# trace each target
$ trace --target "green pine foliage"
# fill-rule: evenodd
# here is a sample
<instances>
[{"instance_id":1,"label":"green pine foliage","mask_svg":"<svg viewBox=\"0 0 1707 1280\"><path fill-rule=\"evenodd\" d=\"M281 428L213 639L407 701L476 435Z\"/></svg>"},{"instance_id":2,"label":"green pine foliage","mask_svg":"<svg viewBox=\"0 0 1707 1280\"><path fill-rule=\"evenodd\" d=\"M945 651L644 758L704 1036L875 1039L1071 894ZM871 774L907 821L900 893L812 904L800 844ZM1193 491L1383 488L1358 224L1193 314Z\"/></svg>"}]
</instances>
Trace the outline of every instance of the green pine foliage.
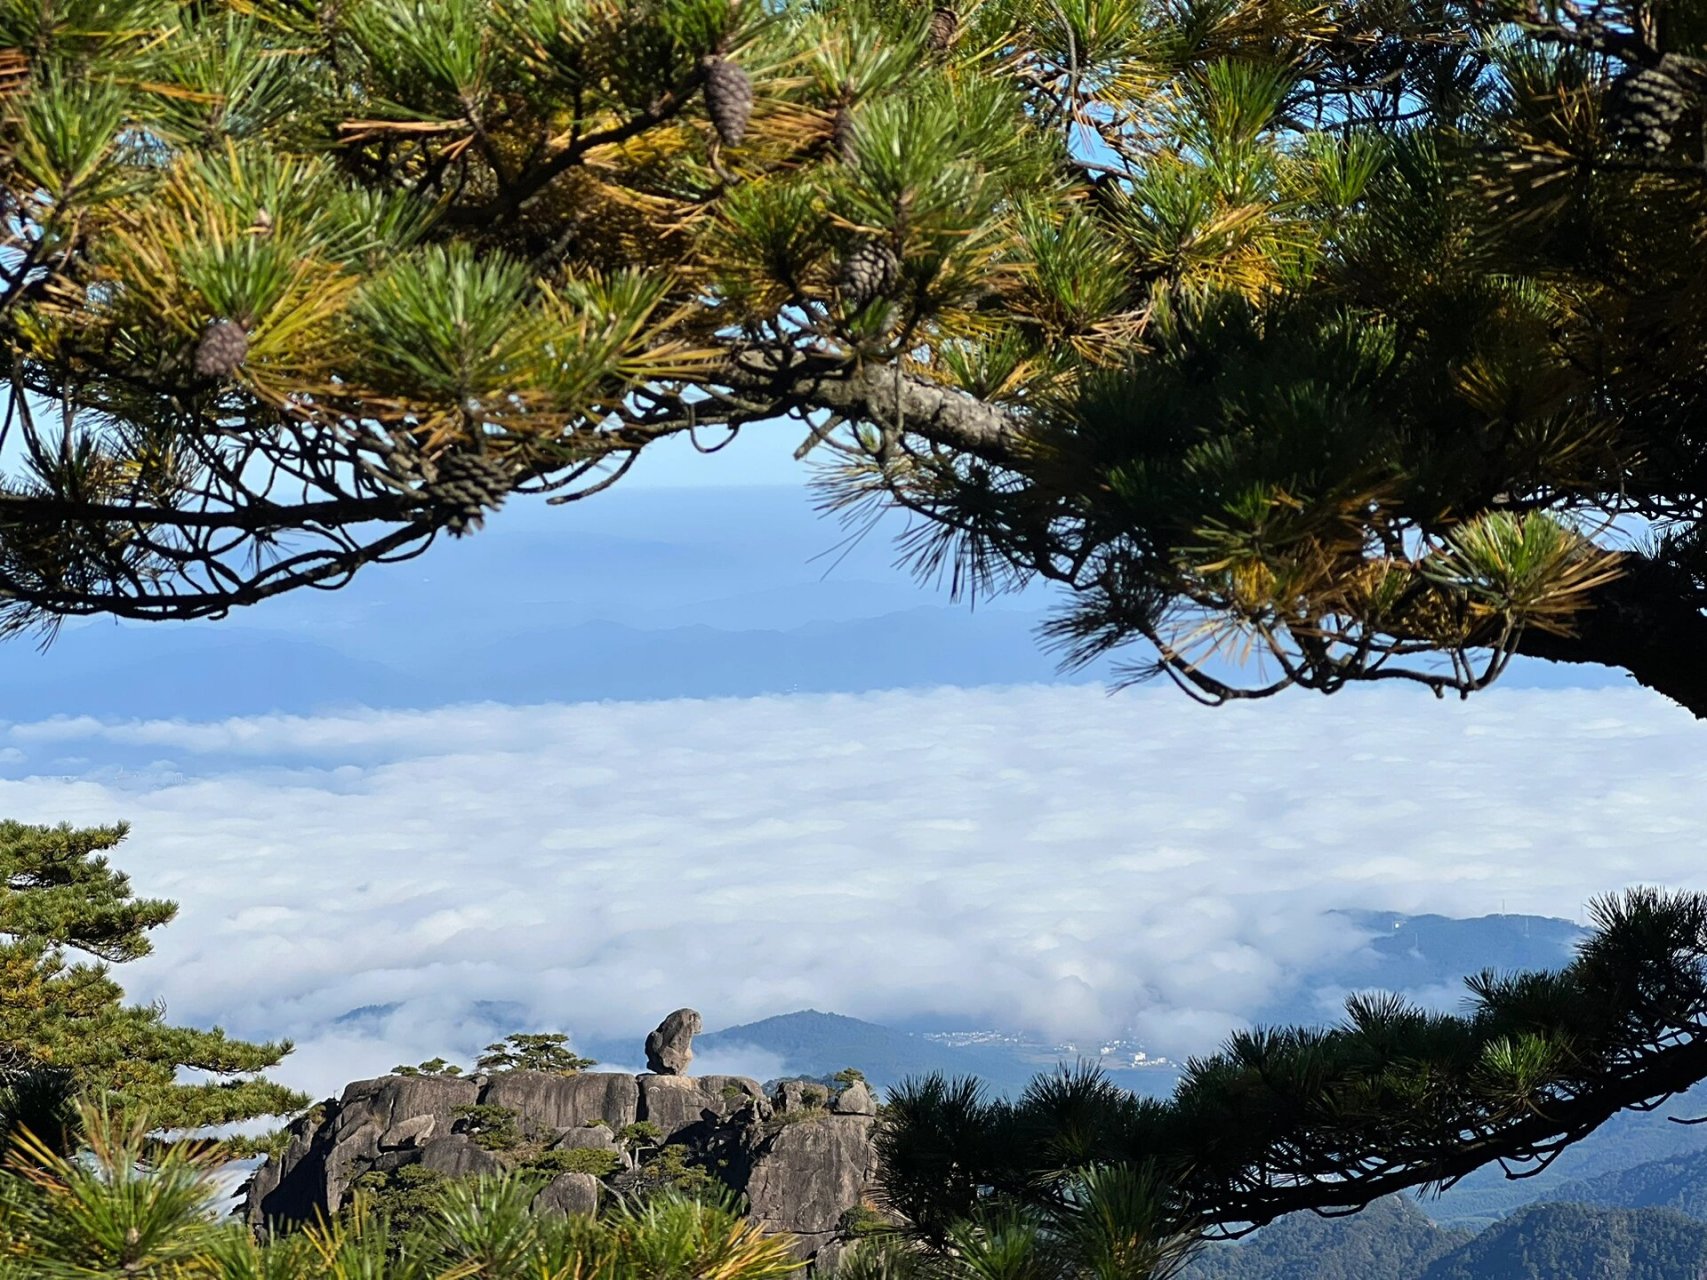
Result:
<instances>
[{"instance_id":1,"label":"green pine foliage","mask_svg":"<svg viewBox=\"0 0 1707 1280\"><path fill-rule=\"evenodd\" d=\"M459 1131L469 1134L477 1145L489 1151L511 1151L524 1141L518 1113L512 1109L495 1104L470 1104L454 1108Z\"/></svg>"},{"instance_id":2,"label":"green pine foliage","mask_svg":"<svg viewBox=\"0 0 1707 1280\"><path fill-rule=\"evenodd\" d=\"M213 1211L218 1192L210 1174L222 1159L213 1148L183 1142L163 1146L150 1140L148 1123L139 1112L133 1117L86 1105L78 1118L87 1143L86 1158L58 1153L26 1133L17 1138L8 1154L10 1169L1 1175L5 1213L0 1216L0 1256L17 1260L42 1280L69 1280L73 1277L135 1275L160 1278L187 1273L210 1252L222 1230Z\"/></svg>"},{"instance_id":3,"label":"green pine foliage","mask_svg":"<svg viewBox=\"0 0 1707 1280\"><path fill-rule=\"evenodd\" d=\"M7 1280L73 1280L105 1276L160 1280L559 1280L774 1280L801 1272L788 1235L765 1235L726 1204L663 1193L640 1204L617 1204L599 1219L537 1216L528 1211L538 1180L518 1176L457 1182L400 1169L375 1188L361 1188L354 1211L299 1234L260 1240L244 1224L219 1218L214 1210L223 1193L214 1172L224 1156L215 1149L181 1142L163 1148L150 1139L147 1120L85 1107L79 1122L88 1144L79 1155L65 1157L27 1139L17 1142L0 1177L0 1275Z\"/></svg>"},{"instance_id":4,"label":"green pine foliage","mask_svg":"<svg viewBox=\"0 0 1707 1280\"><path fill-rule=\"evenodd\" d=\"M1139 1275L1166 1274L1199 1244L1308 1210L1351 1212L1394 1190L1443 1186L1495 1160L1514 1170L1541 1169L1561 1150L1622 1109L1666 1098L1696 1082L1707 1065L1707 897L1637 890L1595 905L1596 924L1565 969L1471 977L1467 1013L1427 1013L1393 997L1356 995L1337 1027L1260 1029L1235 1035L1216 1055L1193 1060L1171 1100L1139 1099L1088 1067L1039 1078L1016 1102L990 1099L975 1080L928 1076L891 1090L877 1135L886 1204L926 1256L965 1255L975 1237L991 1249L1073 1254L1089 1267L1096 1249L1124 1251Z\"/></svg>"},{"instance_id":5,"label":"green pine foliage","mask_svg":"<svg viewBox=\"0 0 1707 1280\"><path fill-rule=\"evenodd\" d=\"M58 1072L77 1090L117 1105L146 1108L157 1126L180 1130L293 1114L306 1106L309 1099L264 1077L290 1049L288 1042L257 1044L230 1039L219 1027L206 1030L172 1026L159 1006L127 1004L110 968L150 953L149 933L175 917L175 903L136 897L127 876L113 868L105 854L125 839L126 826L84 828L35 826L8 821L0 824L0 1072Z\"/></svg>"},{"instance_id":6,"label":"green pine foliage","mask_svg":"<svg viewBox=\"0 0 1707 1280\"><path fill-rule=\"evenodd\" d=\"M656 1123L649 1121L637 1121L624 1126L618 1130L614 1136L616 1141L629 1151L637 1151L662 1146L665 1134Z\"/></svg>"},{"instance_id":7,"label":"green pine foliage","mask_svg":"<svg viewBox=\"0 0 1707 1280\"><path fill-rule=\"evenodd\" d=\"M537 1071L562 1076L573 1076L596 1065L598 1060L577 1055L569 1047L567 1033L512 1033L500 1041L487 1045L484 1053L476 1059L475 1070L483 1072L521 1070ZM465 1074L462 1067L440 1056L413 1066L401 1064L393 1068L393 1074L408 1076L456 1077Z\"/></svg>"},{"instance_id":8,"label":"green pine foliage","mask_svg":"<svg viewBox=\"0 0 1707 1280\"><path fill-rule=\"evenodd\" d=\"M585 1173L601 1179L608 1178L622 1167L622 1158L617 1152L598 1148L556 1148L545 1152L527 1162L526 1167L531 1171L551 1175L568 1172Z\"/></svg>"},{"instance_id":9,"label":"green pine foliage","mask_svg":"<svg viewBox=\"0 0 1707 1280\"><path fill-rule=\"evenodd\" d=\"M672 1194L715 1200L722 1194L720 1185L708 1169L695 1160L687 1148L678 1144L671 1144L642 1155L629 1190L643 1199Z\"/></svg>"},{"instance_id":10,"label":"green pine foliage","mask_svg":"<svg viewBox=\"0 0 1707 1280\"><path fill-rule=\"evenodd\" d=\"M1208 700L1392 678L1468 693L1495 679L1514 653L1618 664L1707 714L1694 654L1707 630L1700 360L1707 334L1694 253L1707 221L1697 182L1707 20L1645 0L1595 10L1510 4L1192 0L1156 7L1087 0L976 0L956 7L882 0L460 0L424 7L412 0L21 0L0 10L0 189L10 215L0 270L0 332L13 353L15 451L0 484L0 622L15 630L82 613L197 618L424 550L438 534L468 535L514 491L587 498L619 480L656 440L763 429L795 431L833 506L899 505L919 517L903 548L922 573L974 593L1045 578L1065 593L1053 634L1070 662L1136 644L1135 677L1162 669Z\"/></svg>"},{"instance_id":11,"label":"green pine foliage","mask_svg":"<svg viewBox=\"0 0 1707 1280\"><path fill-rule=\"evenodd\" d=\"M441 1207L452 1179L441 1171L414 1164L387 1171L370 1171L361 1175L354 1185L357 1193L346 1212L347 1216L376 1217L384 1220L392 1231L403 1237L414 1235L424 1228Z\"/></svg>"}]
</instances>

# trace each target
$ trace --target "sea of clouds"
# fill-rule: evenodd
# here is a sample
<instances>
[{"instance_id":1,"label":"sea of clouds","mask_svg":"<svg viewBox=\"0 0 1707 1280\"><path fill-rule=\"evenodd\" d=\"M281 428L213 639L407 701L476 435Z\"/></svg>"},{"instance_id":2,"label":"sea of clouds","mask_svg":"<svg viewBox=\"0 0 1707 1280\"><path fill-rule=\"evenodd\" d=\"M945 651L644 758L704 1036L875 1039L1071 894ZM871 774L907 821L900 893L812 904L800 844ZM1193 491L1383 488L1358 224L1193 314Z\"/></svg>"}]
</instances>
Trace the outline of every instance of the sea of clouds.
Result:
<instances>
[{"instance_id":1,"label":"sea of clouds","mask_svg":"<svg viewBox=\"0 0 1707 1280\"><path fill-rule=\"evenodd\" d=\"M467 1060L491 1029L469 1010L497 1001L523 1026L637 1038L670 1008L694 1005L713 1028L808 1006L884 1022L923 1015L1075 1038L1131 1029L1171 1056L1208 1048L1300 973L1362 945L1335 907L1474 916L1503 910L1582 919L1587 899L1636 882L1707 889L1701 825L1707 728L1659 697L1632 690L1494 691L1461 704L1398 689L1202 709L1171 690L1030 687L619 704L466 707L191 723L66 719L0 727L0 812L26 821L132 822L117 860L142 892L179 899L182 915L123 976L133 997L165 1000L172 1019L298 1042L280 1077L322 1094L350 1079L440 1054ZM765 1074L766 1062L717 1063Z\"/></svg>"}]
</instances>

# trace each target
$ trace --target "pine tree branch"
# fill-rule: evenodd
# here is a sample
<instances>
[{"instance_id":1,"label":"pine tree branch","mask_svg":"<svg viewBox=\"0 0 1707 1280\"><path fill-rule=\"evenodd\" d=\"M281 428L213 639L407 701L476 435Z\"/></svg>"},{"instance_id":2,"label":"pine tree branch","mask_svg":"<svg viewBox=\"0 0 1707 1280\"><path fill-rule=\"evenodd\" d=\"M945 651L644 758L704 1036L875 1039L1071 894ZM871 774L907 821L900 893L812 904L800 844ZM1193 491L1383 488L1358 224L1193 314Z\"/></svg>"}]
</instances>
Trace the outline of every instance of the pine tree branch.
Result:
<instances>
[{"instance_id":1,"label":"pine tree branch","mask_svg":"<svg viewBox=\"0 0 1707 1280\"><path fill-rule=\"evenodd\" d=\"M1633 553L1619 556L1621 576L1592 590L1589 605L1574 618L1574 634L1562 636L1531 628L1518 637L1517 653L1554 662L1598 664L1625 670L1644 686L1670 698L1699 718L1707 719L1707 617L1699 589L1685 572Z\"/></svg>"},{"instance_id":2,"label":"pine tree branch","mask_svg":"<svg viewBox=\"0 0 1707 1280\"><path fill-rule=\"evenodd\" d=\"M1404 1160L1373 1174L1350 1173L1339 1181L1322 1179L1218 1194L1207 1208L1215 1222L1237 1224L1237 1228L1211 1232L1220 1237L1239 1236L1289 1213L1355 1211L1386 1195L1430 1184L1449 1184L1495 1161L1535 1161L1581 1139L1619 1111L1644 1106L1684 1092L1707 1077L1707 1028L1696 1028L1696 1038L1646 1054L1635 1067L1600 1086L1559 1102L1546 1104L1516 1122L1477 1136L1458 1138L1421 1157Z\"/></svg>"},{"instance_id":3,"label":"pine tree branch","mask_svg":"<svg viewBox=\"0 0 1707 1280\"><path fill-rule=\"evenodd\" d=\"M770 398L780 409L826 410L852 421L866 422L890 434L909 433L998 465L1013 465L1024 451L1024 420L1011 410L984 402L957 390L902 371L893 364L875 365L773 347L743 349L732 356L726 371L726 382L739 393Z\"/></svg>"}]
</instances>

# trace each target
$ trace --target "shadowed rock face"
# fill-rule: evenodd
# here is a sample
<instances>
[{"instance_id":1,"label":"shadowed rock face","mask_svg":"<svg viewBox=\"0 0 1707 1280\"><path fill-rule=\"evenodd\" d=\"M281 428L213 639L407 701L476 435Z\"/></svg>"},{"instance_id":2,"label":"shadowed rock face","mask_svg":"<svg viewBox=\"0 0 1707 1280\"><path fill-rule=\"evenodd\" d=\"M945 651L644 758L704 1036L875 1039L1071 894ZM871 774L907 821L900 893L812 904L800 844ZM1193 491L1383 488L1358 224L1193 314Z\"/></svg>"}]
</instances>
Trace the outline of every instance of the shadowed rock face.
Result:
<instances>
[{"instance_id":1,"label":"shadowed rock face","mask_svg":"<svg viewBox=\"0 0 1707 1280\"><path fill-rule=\"evenodd\" d=\"M291 1141L282 1157L268 1160L252 1179L249 1193L250 1219L258 1224L274 1219L303 1223L339 1210L355 1177L383 1164L392 1167L421 1161L421 1151L437 1135L451 1135L457 1108L476 1103L481 1089L472 1079L390 1076L349 1084L339 1100L330 1100L290 1125Z\"/></svg>"},{"instance_id":2,"label":"shadowed rock face","mask_svg":"<svg viewBox=\"0 0 1707 1280\"><path fill-rule=\"evenodd\" d=\"M701 1015L693 1009L683 1008L672 1013L646 1038L645 1049L648 1071L658 1075L678 1076L685 1075L693 1056L691 1045L692 1038L704 1028Z\"/></svg>"},{"instance_id":3,"label":"shadowed rock face","mask_svg":"<svg viewBox=\"0 0 1707 1280\"><path fill-rule=\"evenodd\" d=\"M614 1136L636 1121L645 1121L733 1191L748 1196L752 1215L766 1229L797 1234L802 1257L834 1254L844 1213L870 1197L877 1169L872 1137L876 1107L869 1091L856 1084L836 1097L813 1082L786 1082L769 1098L756 1081L743 1077L585 1073L571 1078L520 1070L471 1079L395 1076L355 1083L291 1125L288 1149L258 1169L248 1188L246 1216L256 1227L301 1225L341 1209L356 1178L417 1163L457 1177L499 1172L513 1156L481 1147L457 1110L478 1104L508 1108L531 1149L593 1147L618 1153L625 1167L632 1163ZM601 1197L599 1180L588 1173L563 1173L534 1198L536 1213L595 1213Z\"/></svg>"},{"instance_id":4,"label":"shadowed rock face","mask_svg":"<svg viewBox=\"0 0 1707 1280\"><path fill-rule=\"evenodd\" d=\"M504 1166L495 1154L481 1147L468 1134L454 1133L430 1141L422 1148L419 1163L423 1166L453 1178L489 1176L502 1173Z\"/></svg>"},{"instance_id":5,"label":"shadowed rock face","mask_svg":"<svg viewBox=\"0 0 1707 1280\"><path fill-rule=\"evenodd\" d=\"M803 1255L810 1257L835 1237L844 1212L862 1201L878 1172L869 1116L825 1114L785 1125L756 1152L746 1189L752 1217L768 1230L791 1232L799 1238Z\"/></svg>"},{"instance_id":6,"label":"shadowed rock face","mask_svg":"<svg viewBox=\"0 0 1707 1280\"><path fill-rule=\"evenodd\" d=\"M693 1077L662 1075L642 1075L638 1079L643 1117L660 1128L667 1135L680 1135L696 1126L724 1127L743 1109L768 1110L768 1104L758 1083L748 1078L724 1076Z\"/></svg>"}]
</instances>

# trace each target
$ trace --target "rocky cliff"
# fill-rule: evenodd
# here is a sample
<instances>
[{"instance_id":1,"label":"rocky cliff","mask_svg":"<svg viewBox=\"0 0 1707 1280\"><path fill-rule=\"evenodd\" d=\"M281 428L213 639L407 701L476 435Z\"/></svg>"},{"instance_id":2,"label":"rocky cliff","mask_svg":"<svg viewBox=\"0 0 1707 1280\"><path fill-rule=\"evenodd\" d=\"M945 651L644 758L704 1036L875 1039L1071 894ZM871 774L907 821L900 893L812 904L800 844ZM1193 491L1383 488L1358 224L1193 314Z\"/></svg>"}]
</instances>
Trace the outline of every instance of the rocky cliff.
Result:
<instances>
[{"instance_id":1,"label":"rocky cliff","mask_svg":"<svg viewBox=\"0 0 1707 1280\"><path fill-rule=\"evenodd\" d=\"M595 1212L604 1197L668 1168L678 1177L709 1178L748 1198L750 1214L769 1228L798 1236L802 1255L823 1260L838 1252L853 1211L869 1202L877 1170L872 1138L877 1108L871 1092L860 1082L836 1093L815 1082L787 1081L769 1093L746 1077L591 1073L567 1076L530 1071L510 1071L468 1078L394 1075L354 1083L291 1125L288 1149L262 1166L248 1187L246 1215L257 1227L297 1225L340 1210L357 1186L411 1167L456 1178L531 1167L543 1178L534 1208L541 1212Z\"/></svg>"}]
</instances>

